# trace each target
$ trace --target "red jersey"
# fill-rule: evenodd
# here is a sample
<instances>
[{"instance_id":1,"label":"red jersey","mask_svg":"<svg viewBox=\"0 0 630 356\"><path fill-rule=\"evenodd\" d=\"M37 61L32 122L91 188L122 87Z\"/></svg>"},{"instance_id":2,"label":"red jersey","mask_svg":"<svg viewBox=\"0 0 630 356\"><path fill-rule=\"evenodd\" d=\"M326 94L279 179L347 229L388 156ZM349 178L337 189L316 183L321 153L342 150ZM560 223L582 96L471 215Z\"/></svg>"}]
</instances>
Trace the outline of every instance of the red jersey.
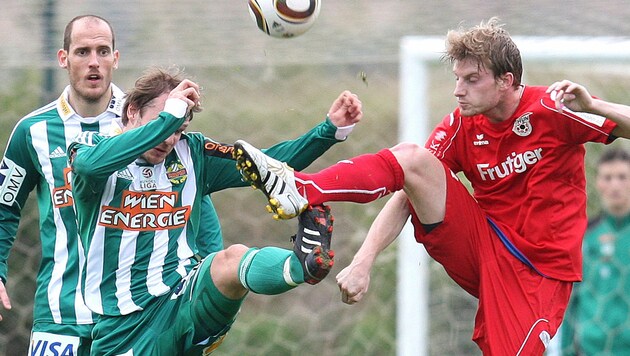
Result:
<instances>
[{"instance_id":1,"label":"red jersey","mask_svg":"<svg viewBox=\"0 0 630 356\"><path fill-rule=\"evenodd\" d=\"M610 132L617 126L613 121L594 115L572 112L566 109L561 113L555 109L554 101L545 93L546 87L528 87L524 88L518 107L510 119L500 123L491 123L486 116L461 117L458 109L448 115L433 131L425 146L455 173L462 172L471 183L474 197L481 207L505 235L509 243L532 264L535 269L544 275L564 281L581 281L582 254L581 245L587 221L586 212L586 182L584 168L585 142L610 143L614 138Z\"/></svg>"}]
</instances>

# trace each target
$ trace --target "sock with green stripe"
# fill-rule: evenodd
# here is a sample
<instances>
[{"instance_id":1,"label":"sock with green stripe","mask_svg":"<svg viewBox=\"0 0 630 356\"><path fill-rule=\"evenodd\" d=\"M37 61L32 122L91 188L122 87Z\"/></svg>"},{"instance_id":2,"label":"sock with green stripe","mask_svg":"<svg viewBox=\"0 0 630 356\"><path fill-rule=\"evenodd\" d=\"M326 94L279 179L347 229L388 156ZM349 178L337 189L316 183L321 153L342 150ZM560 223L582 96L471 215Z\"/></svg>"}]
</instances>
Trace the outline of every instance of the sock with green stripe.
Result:
<instances>
[{"instance_id":1,"label":"sock with green stripe","mask_svg":"<svg viewBox=\"0 0 630 356\"><path fill-rule=\"evenodd\" d=\"M298 285L304 283L304 273L300 261L292 251L275 247L265 247L261 249L252 248L246 252L241 261L239 267L239 278L244 287L253 292L258 294L273 295L283 293L294 288Z\"/></svg>"}]
</instances>

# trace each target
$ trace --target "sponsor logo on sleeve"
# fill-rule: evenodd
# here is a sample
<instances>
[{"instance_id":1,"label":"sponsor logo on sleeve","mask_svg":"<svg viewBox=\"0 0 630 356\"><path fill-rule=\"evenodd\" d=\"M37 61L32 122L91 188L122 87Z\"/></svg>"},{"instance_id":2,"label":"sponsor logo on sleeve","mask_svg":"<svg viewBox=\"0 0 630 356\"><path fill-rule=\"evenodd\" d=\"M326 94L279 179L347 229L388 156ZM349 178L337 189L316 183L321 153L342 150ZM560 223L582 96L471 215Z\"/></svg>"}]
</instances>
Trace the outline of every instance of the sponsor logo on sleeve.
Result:
<instances>
[{"instance_id":1,"label":"sponsor logo on sleeve","mask_svg":"<svg viewBox=\"0 0 630 356\"><path fill-rule=\"evenodd\" d=\"M430 143L428 148L430 152L434 154L438 152L442 144L447 137L447 133L442 130L436 131Z\"/></svg>"},{"instance_id":2,"label":"sponsor logo on sleeve","mask_svg":"<svg viewBox=\"0 0 630 356\"><path fill-rule=\"evenodd\" d=\"M214 156L231 159L232 157L232 153L234 149L233 145L227 145L216 142L206 138L204 144L205 154L209 156Z\"/></svg>"},{"instance_id":3,"label":"sponsor logo on sleeve","mask_svg":"<svg viewBox=\"0 0 630 356\"><path fill-rule=\"evenodd\" d=\"M26 170L13 162L13 161L5 157L0 164L0 203L10 206L16 201L20 188L26 176Z\"/></svg>"}]
</instances>

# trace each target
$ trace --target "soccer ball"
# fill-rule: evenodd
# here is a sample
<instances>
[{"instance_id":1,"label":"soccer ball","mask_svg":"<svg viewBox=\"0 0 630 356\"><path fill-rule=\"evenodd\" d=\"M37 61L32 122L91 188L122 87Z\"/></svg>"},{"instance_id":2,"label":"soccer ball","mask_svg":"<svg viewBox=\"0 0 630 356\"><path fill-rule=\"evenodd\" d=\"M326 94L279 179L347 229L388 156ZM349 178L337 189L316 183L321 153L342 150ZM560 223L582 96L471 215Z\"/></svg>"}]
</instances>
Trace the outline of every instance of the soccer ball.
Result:
<instances>
[{"instance_id":1,"label":"soccer ball","mask_svg":"<svg viewBox=\"0 0 630 356\"><path fill-rule=\"evenodd\" d=\"M249 11L252 18L260 30L272 37L281 38L291 38L302 34L312 27L318 16L320 11L321 0L249 0Z\"/></svg>"}]
</instances>

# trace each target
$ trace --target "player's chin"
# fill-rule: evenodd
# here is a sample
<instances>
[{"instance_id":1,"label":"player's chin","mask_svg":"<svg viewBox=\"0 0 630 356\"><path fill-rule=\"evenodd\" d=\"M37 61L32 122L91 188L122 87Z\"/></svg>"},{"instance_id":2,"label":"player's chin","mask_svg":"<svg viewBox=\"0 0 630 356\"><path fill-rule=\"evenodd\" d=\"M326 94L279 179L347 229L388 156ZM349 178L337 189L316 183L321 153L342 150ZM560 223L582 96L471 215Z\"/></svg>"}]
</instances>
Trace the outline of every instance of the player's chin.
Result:
<instances>
[{"instance_id":1,"label":"player's chin","mask_svg":"<svg viewBox=\"0 0 630 356\"><path fill-rule=\"evenodd\" d=\"M477 113L479 112L469 105L459 105L459 107L460 115L468 117L469 116L473 116L479 114Z\"/></svg>"},{"instance_id":2,"label":"player's chin","mask_svg":"<svg viewBox=\"0 0 630 356\"><path fill-rule=\"evenodd\" d=\"M168 153L164 153L160 151L153 149L143 155L144 160L151 164L155 165L159 164L164 161Z\"/></svg>"},{"instance_id":3,"label":"player's chin","mask_svg":"<svg viewBox=\"0 0 630 356\"><path fill-rule=\"evenodd\" d=\"M109 89L109 85L105 86L103 81L100 85L96 85L93 83L88 83L85 88L81 92L83 97L89 100L97 101L107 94L107 90Z\"/></svg>"}]
</instances>

